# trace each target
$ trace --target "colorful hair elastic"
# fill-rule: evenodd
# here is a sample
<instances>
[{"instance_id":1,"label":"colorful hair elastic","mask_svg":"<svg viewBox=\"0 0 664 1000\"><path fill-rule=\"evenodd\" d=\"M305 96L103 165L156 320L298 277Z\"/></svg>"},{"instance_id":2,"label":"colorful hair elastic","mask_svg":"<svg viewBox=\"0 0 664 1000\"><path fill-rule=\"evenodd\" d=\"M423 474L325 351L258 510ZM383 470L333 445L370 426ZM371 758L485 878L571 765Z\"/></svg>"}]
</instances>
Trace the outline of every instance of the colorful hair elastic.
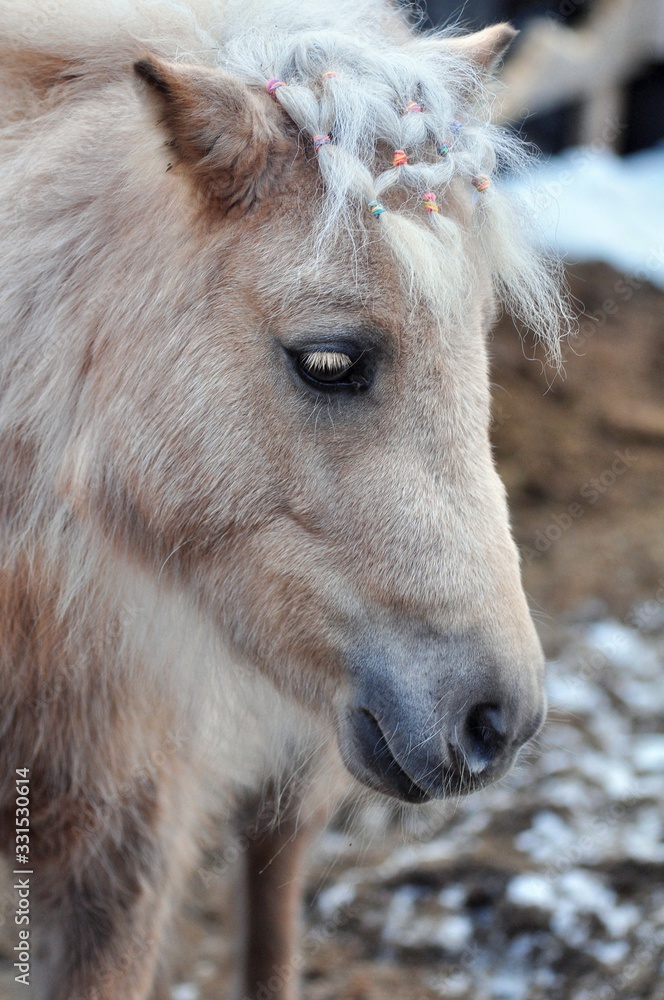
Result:
<instances>
[{"instance_id":1,"label":"colorful hair elastic","mask_svg":"<svg viewBox=\"0 0 664 1000\"><path fill-rule=\"evenodd\" d=\"M436 202L436 194L433 192L425 192L422 197L426 211L432 213L439 213L439 208Z\"/></svg>"},{"instance_id":2,"label":"colorful hair elastic","mask_svg":"<svg viewBox=\"0 0 664 1000\"><path fill-rule=\"evenodd\" d=\"M323 74L323 78L334 78L338 76L338 74L334 71L327 71Z\"/></svg>"},{"instance_id":3,"label":"colorful hair elastic","mask_svg":"<svg viewBox=\"0 0 664 1000\"><path fill-rule=\"evenodd\" d=\"M377 218L386 211L384 207L378 200L373 200L367 203L372 215Z\"/></svg>"},{"instance_id":4,"label":"colorful hair elastic","mask_svg":"<svg viewBox=\"0 0 664 1000\"><path fill-rule=\"evenodd\" d=\"M487 190L490 186L490 179L485 175L480 174L472 177L471 180L471 184L476 188L478 192L483 192Z\"/></svg>"},{"instance_id":5,"label":"colorful hair elastic","mask_svg":"<svg viewBox=\"0 0 664 1000\"><path fill-rule=\"evenodd\" d=\"M404 150L400 149L394 150L393 163L394 167L406 165L408 163L408 159L407 155Z\"/></svg>"},{"instance_id":6,"label":"colorful hair elastic","mask_svg":"<svg viewBox=\"0 0 664 1000\"><path fill-rule=\"evenodd\" d=\"M412 100L404 109L404 114L411 113L421 113L423 110L422 105Z\"/></svg>"},{"instance_id":7,"label":"colorful hair elastic","mask_svg":"<svg viewBox=\"0 0 664 1000\"><path fill-rule=\"evenodd\" d=\"M285 82L276 78L271 78L267 84L267 90L269 94L274 95L275 91L279 88L285 86Z\"/></svg>"},{"instance_id":8,"label":"colorful hair elastic","mask_svg":"<svg viewBox=\"0 0 664 1000\"><path fill-rule=\"evenodd\" d=\"M315 134L313 138L314 149L317 151L323 146L331 143L330 135L326 134Z\"/></svg>"},{"instance_id":9,"label":"colorful hair elastic","mask_svg":"<svg viewBox=\"0 0 664 1000\"><path fill-rule=\"evenodd\" d=\"M448 127L455 137L458 136L464 124L457 120L451 120ZM444 157L447 156L455 140L449 143L442 143L436 147L439 155Z\"/></svg>"}]
</instances>

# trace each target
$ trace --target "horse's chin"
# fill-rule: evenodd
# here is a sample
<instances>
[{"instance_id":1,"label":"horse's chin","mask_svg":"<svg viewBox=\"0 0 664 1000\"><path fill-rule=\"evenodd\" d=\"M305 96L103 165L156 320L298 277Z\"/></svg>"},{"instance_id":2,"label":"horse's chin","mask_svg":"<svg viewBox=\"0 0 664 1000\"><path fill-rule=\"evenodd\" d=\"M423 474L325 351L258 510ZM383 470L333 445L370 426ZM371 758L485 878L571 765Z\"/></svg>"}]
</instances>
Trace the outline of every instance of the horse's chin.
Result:
<instances>
[{"instance_id":1,"label":"horse's chin","mask_svg":"<svg viewBox=\"0 0 664 1000\"><path fill-rule=\"evenodd\" d=\"M342 760L348 771L363 785L371 790L410 804L423 804L437 797L419 783L404 769L390 749L375 718L365 710L352 709L346 712L338 728L339 747Z\"/></svg>"},{"instance_id":2,"label":"horse's chin","mask_svg":"<svg viewBox=\"0 0 664 1000\"><path fill-rule=\"evenodd\" d=\"M433 802L433 796L412 781L397 763L393 768L389 781L381 774L369 766L359 757L346 749L340 744L342 759L347 769L356 780L370 790L412 805L418 805Z\"/></svg>"}]
</instances>

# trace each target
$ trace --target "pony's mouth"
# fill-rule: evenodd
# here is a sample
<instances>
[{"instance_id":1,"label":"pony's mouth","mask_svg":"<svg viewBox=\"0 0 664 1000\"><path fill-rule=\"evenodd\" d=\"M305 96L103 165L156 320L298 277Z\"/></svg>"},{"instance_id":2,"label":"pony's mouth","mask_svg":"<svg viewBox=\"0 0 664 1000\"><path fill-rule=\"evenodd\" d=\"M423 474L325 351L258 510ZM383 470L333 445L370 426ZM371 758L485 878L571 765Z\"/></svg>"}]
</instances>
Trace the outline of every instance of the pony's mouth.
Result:
<instances>
[{"instance_id":1,"label":"pony's mouth","mask_svg":"<svg viewBox=\"0 0 664 1000\"><path fill-rule=\"evenodd\" d=\"M375 715L365 707L354 707L348 710L340 730L339 743L343 762L352 775L363 784L373 790L412 804L422 804L432 800L466 795L479 789L497 777L490 766L482 773L472 773L460 765L453 752L449 761L441 740L440 757L433 752L427 754L425 767L420 757L419 765L413 760L410 771L407 763L399 760Z\"/></svg>"},{"instance_id":2,"label":"pony's mouth","mask_svg":"<svg viewBox=\"0 0 664 1000\"><path fill-rule=\"evenodd\" d=\"M345 765L353 776L369 788L410 803L425 803L432 798L431 794L412 779L399 763L390 749L388 742L376 718L367 708L354 708L348 713L340 744L341 754Z\"/></svg>"}]
</instances>

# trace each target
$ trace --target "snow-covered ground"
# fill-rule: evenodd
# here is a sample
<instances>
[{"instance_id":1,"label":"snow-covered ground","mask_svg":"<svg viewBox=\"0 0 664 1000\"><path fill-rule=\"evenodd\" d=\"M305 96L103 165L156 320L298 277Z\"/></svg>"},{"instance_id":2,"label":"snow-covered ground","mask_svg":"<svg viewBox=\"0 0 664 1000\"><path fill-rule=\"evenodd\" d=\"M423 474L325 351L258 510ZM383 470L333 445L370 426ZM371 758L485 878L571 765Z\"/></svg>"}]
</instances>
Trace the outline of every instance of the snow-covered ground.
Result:
<instances>
[{"instance_id":1,"label":"snow-covered ground","mask_svg":"<svg viewBox=\"0 0 664 1000\"><path fill-rule=\"evenodd\" d=\"M527 178L512 181L515 186L535 208L542 221L542 239L564 253L569 264L581 261L605 261L627 275L634 275L664 289L664 144L655 148L622 158L609 151L587 147L572 149L539 164Z\"/></svg>"}]
</instances>

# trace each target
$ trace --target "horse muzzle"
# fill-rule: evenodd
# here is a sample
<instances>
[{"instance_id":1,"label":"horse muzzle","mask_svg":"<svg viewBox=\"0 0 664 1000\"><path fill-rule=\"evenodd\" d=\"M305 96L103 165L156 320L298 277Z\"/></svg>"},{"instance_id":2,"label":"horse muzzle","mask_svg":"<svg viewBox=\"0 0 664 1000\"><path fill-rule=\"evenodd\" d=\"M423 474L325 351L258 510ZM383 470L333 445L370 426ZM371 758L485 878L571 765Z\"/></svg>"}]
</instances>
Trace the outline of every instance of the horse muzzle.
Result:
<instances>
[{"instance_id":1,"label":"horse muzzle","mask_svg":"<svg viewBox=\"0 0 664 1000\"><path fill-rule=\"evenodd\" d=\"M539 668L528 672L521 685L515 684L513 671L508 689L499 682L500 671L497 667L483 684L476 676L466 683L459 681L433 683L429 672L377 670L370 668L361 679L350 699L340 711L338 732L341 757L350 773L369 788L411 803L418 803L470 793L500 778L511 768L521 747L540 730L547 712Z\"/></svg>"}]
</instances>

